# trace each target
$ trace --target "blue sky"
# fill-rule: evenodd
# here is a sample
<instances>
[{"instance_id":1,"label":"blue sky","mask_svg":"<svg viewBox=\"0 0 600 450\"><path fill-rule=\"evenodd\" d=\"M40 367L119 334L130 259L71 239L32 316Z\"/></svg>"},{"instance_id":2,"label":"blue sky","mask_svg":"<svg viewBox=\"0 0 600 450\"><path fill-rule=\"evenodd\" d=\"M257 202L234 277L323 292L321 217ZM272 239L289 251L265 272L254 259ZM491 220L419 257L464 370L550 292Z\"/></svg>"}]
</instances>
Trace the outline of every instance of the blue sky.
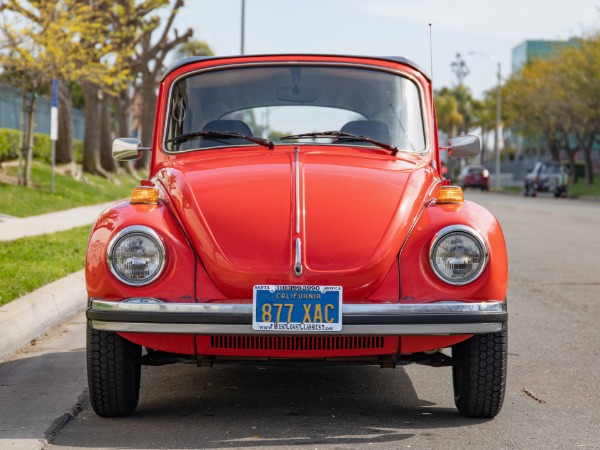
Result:
<instances>
[{"instance_id":1,"label":"blue sky","mask_svg":"<svg viewBox=\"0 0 600 450\"><path fill-rule=\"evenodd\" d=\"M395 55L407 57L431 73L428 24L432 23L433 63L434 87L456 85L456 78L449 67L457 53L461 53L470 71L464 82L477 97L495 85L497 67L492 58L468 54L472 52L484 53L501 61L503 77L510 75L512 49L526 39L564 39L600 30L599 0L369 0L246 0L245 54L300 52L305 53L336 53L366 55ZM218 55L240 54L241 0L187 0L176 22L176 27L182 31L188 28L194 29L194 38L205 40Z\"/></svg>"}]
</instances>

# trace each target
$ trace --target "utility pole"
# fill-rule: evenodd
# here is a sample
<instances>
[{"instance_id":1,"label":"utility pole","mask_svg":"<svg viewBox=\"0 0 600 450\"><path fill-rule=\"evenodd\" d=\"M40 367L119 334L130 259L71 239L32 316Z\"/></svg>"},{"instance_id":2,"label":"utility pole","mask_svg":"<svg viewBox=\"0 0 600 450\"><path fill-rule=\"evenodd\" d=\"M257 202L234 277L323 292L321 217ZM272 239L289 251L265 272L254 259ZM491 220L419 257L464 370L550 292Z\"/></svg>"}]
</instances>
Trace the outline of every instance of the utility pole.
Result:
<instances>
[{"instance_id":1,"label":"utility pole","mask_svg":"<svg viewBox=\"0 0 600 450\"><path fill-rule=\"evenodd\" d=\"M499 60L497 60L497 100L496 117L494 145L495 149L495 163L496 185L498 189L501 187L500 178L500 160L501 116L501 106L502 102L501 83L502 83L501 76L501 64Z\"/></svg>"},{"instance_id":2,"label":"utility pole","mask_svg":"<svg viewBox=\"0 0 600 450\"><path fill-rule=\"evenodd\" d=\"M241 39L240 54L244 56L245 48L245 0L241 0Z\"/></svg>"}]
</instances>

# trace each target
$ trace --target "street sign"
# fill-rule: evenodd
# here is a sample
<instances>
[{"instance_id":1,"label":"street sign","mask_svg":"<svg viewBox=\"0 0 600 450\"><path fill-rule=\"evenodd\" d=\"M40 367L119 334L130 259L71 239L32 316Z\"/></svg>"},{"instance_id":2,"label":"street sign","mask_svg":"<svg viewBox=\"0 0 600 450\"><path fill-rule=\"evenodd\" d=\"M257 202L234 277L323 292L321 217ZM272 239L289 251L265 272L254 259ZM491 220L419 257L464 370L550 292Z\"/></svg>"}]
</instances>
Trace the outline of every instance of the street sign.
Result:
<instances>
[{"instance_id":1,"label":"street sign","mask_svg":"<svg viewBox=\"0 0 600 450\"><path fill-rule=\"evenodd\" d=\"M51 119L50 136L51 140L55 142L58 138L58 80L53 78L52 85L52 96L51 115Z\"/></svg>"}]
</instances>

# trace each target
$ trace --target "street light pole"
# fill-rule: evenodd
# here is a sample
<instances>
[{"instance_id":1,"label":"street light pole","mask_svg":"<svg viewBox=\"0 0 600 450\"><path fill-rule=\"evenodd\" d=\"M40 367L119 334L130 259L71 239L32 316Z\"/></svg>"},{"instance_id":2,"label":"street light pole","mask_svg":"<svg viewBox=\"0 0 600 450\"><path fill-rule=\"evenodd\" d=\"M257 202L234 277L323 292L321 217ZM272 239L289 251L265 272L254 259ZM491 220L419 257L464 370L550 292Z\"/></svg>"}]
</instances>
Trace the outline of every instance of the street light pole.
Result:
<instances>
[{"instance_id":1,"label":"street light pole","mask_svg":"<svg viewBox=\"0 0 600 450\"><path fill-rule=\"evenodd\" d=\"M451 64L451 68L454 73L457 77L459 86L463 86L463 82L466 77L470 72L465 62L461 57L460 53L456 53L456 59Z\"/></svg>"},{"instance_id":2,"label":"street light pole","mask_svg":"<svg viewBox=\"0 0 600 450\"><path fill-rule=\"evenodd\" d=\"M501 65L500 61L497 61L497 105L496 109L495 140L494 146L495 156L495 164L496 186L498 189L501 187L500 178L500 154L499 145L500 141L501 115L501 104L502 100L501 93Z\"/></svg>"},{"instance_id":3,"label":"street light pole","mask_svg":"<svg viewBox=\"0 0 600 450\"><path fill-rule=\"evenodd\" d=\"M244 56L245 46L245 0L241 0L241 35L240 54Z\"/></svg>"},{"instance_id":4,"label":"street light pole","mask_svg":"<svg viewBox=\"0 0 600 450\"><path fill-rule=\"evenodd\" d=\"M469 52L469 55L478 55L486 57L497 63L497 95L496 116L494 134L495 171L495 176L496 180L495 184L498 189L501 187L500 177L501 179L500 160L500 146L501 112L502 99L501 88L502 79L501 76L501 62L493 56L485 53L477 52Z\"/></svg>"}]
</instances>

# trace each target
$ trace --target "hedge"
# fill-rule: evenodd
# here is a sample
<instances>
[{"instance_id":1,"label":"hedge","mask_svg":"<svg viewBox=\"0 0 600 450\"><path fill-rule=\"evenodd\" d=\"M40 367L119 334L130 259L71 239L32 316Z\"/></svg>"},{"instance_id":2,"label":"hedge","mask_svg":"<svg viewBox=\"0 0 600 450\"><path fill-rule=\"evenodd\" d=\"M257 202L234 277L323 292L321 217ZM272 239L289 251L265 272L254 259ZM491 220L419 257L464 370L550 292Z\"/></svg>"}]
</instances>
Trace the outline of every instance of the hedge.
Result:
<instances>
[{"instance_id":1,"label":"hedge","mask_svg":"<svg viewBox=\"0 0 600 450\"><path fill-rule=\"evenodd\" d=\"M18 159L19 145L19 130L9 129L0 129L0 163L7 161ZM52 143L48 134L35 133L34 138L33 159L50 164L51 160ZM78 163L82 163L83 147L83 142L78 140L74 140L73 145L75 161Z\"/></svg>"}]
</instances>

